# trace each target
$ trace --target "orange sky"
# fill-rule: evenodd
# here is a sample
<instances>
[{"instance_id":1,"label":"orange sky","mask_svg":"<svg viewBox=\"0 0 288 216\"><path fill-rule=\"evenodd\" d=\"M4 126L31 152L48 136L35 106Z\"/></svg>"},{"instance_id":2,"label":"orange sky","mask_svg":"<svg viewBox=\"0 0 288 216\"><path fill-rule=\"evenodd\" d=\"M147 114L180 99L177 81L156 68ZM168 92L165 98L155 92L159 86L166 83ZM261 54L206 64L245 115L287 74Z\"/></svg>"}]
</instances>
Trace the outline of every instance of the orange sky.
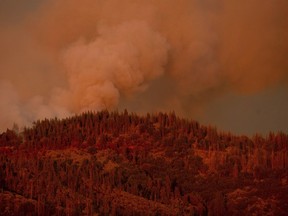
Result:
<instances>
[{"instance_id":1,"label":"orange sky","mask_svg":"<svg viewBox=\"0 0 288 216\"><path fill-rule=\"evenodd\" d=\"M215 0L195 1L187 0L133 0L84 0L80 3L76 0L65 1L31 0L20 3L16 0L0 1L0 26L1 30L0 41L0 112L7 113L0 121L0 129L4 130L15 122L21 125L28 125L35 119L55 116L62 117L87 110L114 109L125 109L138 112L176 111L181 116L190 117L206 124L213 124L220 128L237 133L251 134L257 132L266 133L270 130L288 132L288 95L287 91L288 69L288 4L286 0L267 1L249 1L233 2L226 0Z\"/></svg>"}]
</instances>

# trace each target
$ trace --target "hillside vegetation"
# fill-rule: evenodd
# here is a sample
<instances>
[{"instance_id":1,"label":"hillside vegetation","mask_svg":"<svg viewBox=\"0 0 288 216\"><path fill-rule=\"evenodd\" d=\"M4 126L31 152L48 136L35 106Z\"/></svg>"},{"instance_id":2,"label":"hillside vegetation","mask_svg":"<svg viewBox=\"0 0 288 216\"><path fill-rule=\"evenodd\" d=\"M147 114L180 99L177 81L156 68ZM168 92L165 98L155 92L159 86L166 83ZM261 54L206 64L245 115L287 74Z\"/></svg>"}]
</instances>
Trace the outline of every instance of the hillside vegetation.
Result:
<instances>
[{"instance_id":1,"label":"hillside vegetation","mask_svg":"<svg viewBox=\"0 0 288 216\"><path fill-rule=\"evenodd\" d=\"M245 136L235 136L229 133L217 132L216 128L204 126L195 121L179 118L173 113L148 114L144 117L134 114L103 111L95 113L90 112L62 120L56 119L38 121L30 128L26 128L21 132L8 130L0 135L0 215L146 215L283 215L288 215L288 135L283 133L271 133L266 137L255 135L252 139Z\"/></svg>"}]
</instances>

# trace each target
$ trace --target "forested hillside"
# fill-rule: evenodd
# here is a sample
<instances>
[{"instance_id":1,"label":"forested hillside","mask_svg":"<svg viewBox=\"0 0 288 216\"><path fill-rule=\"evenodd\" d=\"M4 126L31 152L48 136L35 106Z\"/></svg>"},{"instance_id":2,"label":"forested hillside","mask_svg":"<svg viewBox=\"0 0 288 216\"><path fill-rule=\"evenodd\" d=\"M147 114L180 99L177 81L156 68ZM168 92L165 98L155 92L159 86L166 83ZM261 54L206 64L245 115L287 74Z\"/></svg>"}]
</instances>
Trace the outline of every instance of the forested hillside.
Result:
<instances>
[{"instance_id":1,"label":"forested hillside","mask_svg":"<svg viewBox=\"0 0 288 216\"><path fill-rule=\"evenodd\" d=\"M90 112L62 120L56 119L36 121L32 128L26 128L22 131L8 130L0 135L0 215L281 215L288 215L288 135L283 133L271 133L266 137L255 135L252 139L245 136L235 136L229 133L219 132L213 127L200 125L198 122L180 118L173 113L148 114L142 117L126 111L122 113L104 111L95 113Z\"/></svg>"}]
</instances>

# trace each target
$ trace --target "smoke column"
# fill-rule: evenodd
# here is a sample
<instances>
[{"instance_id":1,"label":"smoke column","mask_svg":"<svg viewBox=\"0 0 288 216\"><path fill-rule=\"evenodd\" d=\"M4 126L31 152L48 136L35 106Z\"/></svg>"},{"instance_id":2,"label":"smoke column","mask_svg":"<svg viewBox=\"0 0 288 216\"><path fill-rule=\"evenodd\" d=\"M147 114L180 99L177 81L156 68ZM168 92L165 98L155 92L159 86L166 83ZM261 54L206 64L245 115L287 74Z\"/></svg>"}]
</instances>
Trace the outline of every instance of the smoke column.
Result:
<instances>
[{"instance_id":1,"label":"smoke column","mask_svg":"<svg viewBox=\"0 0 288 216\"><path fill-rule=\"evenodd\" d=\"M3 115L0 120L0 130L4 130L16 123L21 126L26 125L39 118L63 117L88 110L115 109L123 107L137 111L173 110L187 116L191 111L196 118L211 100L231 92L243 95L251 95L280 84L287 87L288 55L288 4L286 0L266 1L256 0L252 2L247 0L239 2L206 0L145 0L84 0L80 2L76 0L44 0L36 5L35 0L29 0L26 5L17 5L15 0L10 2L2 1L0 5L0 48L0 110ZM140 108L134 106L139 102L144 105Z\"/></svg>"}]
</instances>

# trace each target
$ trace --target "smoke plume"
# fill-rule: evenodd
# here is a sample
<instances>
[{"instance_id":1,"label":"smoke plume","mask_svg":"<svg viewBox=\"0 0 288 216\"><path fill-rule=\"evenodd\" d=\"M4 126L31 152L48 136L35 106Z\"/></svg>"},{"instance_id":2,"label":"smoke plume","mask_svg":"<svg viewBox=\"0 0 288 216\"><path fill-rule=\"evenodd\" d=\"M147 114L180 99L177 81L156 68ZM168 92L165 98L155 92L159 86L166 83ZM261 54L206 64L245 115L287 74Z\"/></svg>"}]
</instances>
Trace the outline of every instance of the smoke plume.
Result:
<instances>
[{"instance_id":1,"label":"smoke plume","mask_svg":"<svg viewBox=\"0 0 288 216\"><path fill-rule=\"evenodd\" d=\"M80 112L86 110L99 110L107 108L116 107L119 102L119 95L144 90L147 83L163 74L165 66L167 62L168 45L165 39L158 33L153 31L145 22L135 21L127 22L111 27L104 27L98 30L98 35L96 39L88 42L81 40L70 46L63 54L63 61L68 79L69 87L58 94L57 99L61 105L68 107L74 112Z\"/></svg>"},{"instance_id":2,"label":"smoke plume","mask_svg":"<svg viewBox=\"0 0 288 216\"><path fill-rule=\"evenodd\" d=\"M0 120L0 130L4 130L16 123L21 126L26 125L39 118L61 117L89 110L114 109L125 107L134 111L176 110L176 112L186 115L192 112L197 116L210 99L231 92L238 94L253 94L277 85L287 85L288 57L288 4L286 0L266 1L256 0L252 2L247 0L239 2L224 0L178 0L84 0L80 2L76 0L44 0L36 4L34 0L28 0L26 6L13 6L13 0L11 4L1 2L0 29L1 27L0 44L1 48L0 55L0 110L3 115ZM16 10L18 15L14 15Z\"/></svg>"}]
</instances>

